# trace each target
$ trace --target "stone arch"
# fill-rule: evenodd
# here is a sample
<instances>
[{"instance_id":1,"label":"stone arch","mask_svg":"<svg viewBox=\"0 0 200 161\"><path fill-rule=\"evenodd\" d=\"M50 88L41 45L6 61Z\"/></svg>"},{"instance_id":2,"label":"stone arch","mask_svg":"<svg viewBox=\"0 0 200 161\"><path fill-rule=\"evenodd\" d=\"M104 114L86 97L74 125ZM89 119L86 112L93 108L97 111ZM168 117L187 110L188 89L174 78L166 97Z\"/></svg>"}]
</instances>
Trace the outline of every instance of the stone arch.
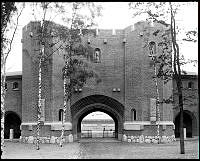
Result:
<instances>
[{"instance_id":1,"label":"stone arch","mask_svg":"<svg viewBox=\"0 0 200 161\"><path fill-rule=\"evenodd\" d=\"M107 114L114 120L115 124L115 137L121 140L123 127L124 117L124 107L121 103L114 99L110 97L103 95L91 95L81 99L75 103L71 106L72 126L72 132L74 136L75 140L80 138L81 126L81 122L83 118L87 115L92 112L99 111L103 112Z\"/></svg>"},{"instance_id":2,"label":"stone arch","mask_svg":"<svg viewBox=\"0 0 200 161\"><path fill-rule=\"evenodd\" d=\"M197 121L195 116L191 111L185 110L183 112L183 125L185 129L186 127L186 137L191 137L195 135L196 135L197 125ZM175 137L180 137L180 131L179 127L180 123L180 111L176 116L174 120L175 128Z\"/></svg>"},{"instance_id":3,"label":"stone arch","mask_svg":"<svg viewBox=\"0 0 200 161\"><path fill-rule=\"evenodd\" d=\"M21 134L20 126L21 124L21 120L18 114L12 111L6 111L5 114L5 119L4 126L5 128L4 133L4 137L5 139L9 139L10 129L13 129L14 134L13 137L16 138L20 138Z\"/></svg>"}]
</instances>

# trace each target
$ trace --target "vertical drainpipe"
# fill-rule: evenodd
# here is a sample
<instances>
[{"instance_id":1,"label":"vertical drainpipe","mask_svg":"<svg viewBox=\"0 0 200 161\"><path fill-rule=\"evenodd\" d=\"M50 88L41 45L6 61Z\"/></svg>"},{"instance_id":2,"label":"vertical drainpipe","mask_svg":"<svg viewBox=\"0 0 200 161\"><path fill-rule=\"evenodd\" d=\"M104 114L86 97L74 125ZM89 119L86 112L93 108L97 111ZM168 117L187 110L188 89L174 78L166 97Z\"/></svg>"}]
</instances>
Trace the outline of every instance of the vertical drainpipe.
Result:
<instances>
[{"instance_id":1,"label":"vertical drainpipe","mask_svg":"<svg viewBox=\"0 0 200 161\"><path fill-rule=\"evenodd\" d=\"M126 80L125 78L126 74L126 62L125 64L126 58L125 59L126 53L126 42L127 41L123 41L124 49L124 60L123 58L124 66L124 77L123 75L124 79L124 106L126 110L126 91L125 93L126 84L125 86ZM126 40L125 37L123 38ZM125 115L125 110L124 113ZM125 118L124 116L123 118ZM125 121L124 119L123 121Z\"/></svg>"}]
</instances>

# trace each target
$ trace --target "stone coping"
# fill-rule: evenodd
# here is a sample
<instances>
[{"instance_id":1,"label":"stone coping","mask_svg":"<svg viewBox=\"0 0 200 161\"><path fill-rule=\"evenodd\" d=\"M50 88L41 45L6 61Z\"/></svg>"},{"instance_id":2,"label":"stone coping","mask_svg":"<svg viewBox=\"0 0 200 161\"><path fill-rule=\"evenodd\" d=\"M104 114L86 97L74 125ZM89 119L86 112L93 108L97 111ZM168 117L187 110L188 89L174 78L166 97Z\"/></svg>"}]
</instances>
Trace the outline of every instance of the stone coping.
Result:
<instances>
[{"instance_id":1,"label":"stone coping","mask_svg":"<svg viewBox=\"0 0 200 161\"><path fill-rule=\"evenodd\" d=\"M44 122L44 125L62 125L62 122ZM37 125L37 122L22 122L21 125ZM70 122L66 122L63 124L68 125L72 125L72 123Z\"/></svg>"},{"instance_id":2,"label":"stone coping","mask_svg":"<svg viewBox=\"0 0 200 161\"><path fill-rule=\"evenodd\" d=\"M149 121L125 121L124 124L128 124L143 125L158 125L158 123L158 122L157 120L155 124L153 124ZM171 121L160 121L159 125L160 124L161 125L173 125L175 124ZM44 122L44 125L62 125L62 122ZM37 122L22 122L21 126L22 125L37 125ZM72 125L72 123L70 122L66 122L63 124L68 125Z\"/></svg>"},{"instance_id":3,"label":"stone coping","mask_svg":"<svg viewBox=\"0 0 200 161\"><path fill-rule=\"evenodd\" d=\"M144 129L144 126L157 126L158 124L158 122L152 123L149 121L126 121L124 124L124 129L127 130L139 130L139 131ZM167 121L161 121L160 120L159 125L164 126L173 126L173 127L175 126L173 122Z\"/></svg>"},{"instance_id":4,"label":"stone coping","mask_svg":"<svg viewBox=\"0 0 200 161\"><path fill-rule=\"evenodd\" d=\"M152 124L150 121L126 121L125 120L124 125L126 124L137 125L158 125L158 121L155 121L157 122ZM159 124L162 125L173 125L175 124L171 121L160 121Z\"/></svg>"},{"instance_id":5,"label":"stone coping","mask_svg":"<svg viewBox=\"0 0 200 161\"><path fill-rule=\"evenodd\" d=\"M62 122L44 122L44 126L47 125L51 126L51 130L55 130L53 131L58 130L62 130ZM70 122L65 122L64 125L64 129L67 130L72 130L72 123ZM37 123L35 122L25 122L20 125L22 126L27 126L28 125L29 126L34 126L35 125L36 127ZM32 130L32 127L30 127L29 131L30 130Z\"/></svg>"}]
</instances>

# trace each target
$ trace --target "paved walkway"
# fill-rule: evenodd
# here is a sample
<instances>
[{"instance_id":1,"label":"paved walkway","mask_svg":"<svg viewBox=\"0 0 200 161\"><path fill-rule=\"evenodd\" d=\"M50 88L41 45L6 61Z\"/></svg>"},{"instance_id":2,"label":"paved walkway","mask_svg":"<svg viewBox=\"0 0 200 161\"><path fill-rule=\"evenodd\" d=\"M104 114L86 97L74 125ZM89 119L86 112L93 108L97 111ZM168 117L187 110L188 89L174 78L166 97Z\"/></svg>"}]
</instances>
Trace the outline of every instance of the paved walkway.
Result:
<instances>
[{"instance_id":1,"label":"paved walkway","mask_svg":"<svg viewBox=\"0 0 200 161\"><path fill-rule=\"evenodd\" d=\"M81 139L80 142L69 143L65 143L63 147L61 147L57 144L40 144L40 150L36 150L36 146L33 144L18 143L17 141L13 142L5 141L5 155L1 158L12 159L71 159L128 159L199 159L199 145L198 140L189 140L185 141L185 154L180 154L180 142L176 141L172 143L162 144L151 144L141 143L143 144L135 143L120 142L117 140L109 139L94 141L93 139L89 141Z\"/></svg>"}]
</instances>

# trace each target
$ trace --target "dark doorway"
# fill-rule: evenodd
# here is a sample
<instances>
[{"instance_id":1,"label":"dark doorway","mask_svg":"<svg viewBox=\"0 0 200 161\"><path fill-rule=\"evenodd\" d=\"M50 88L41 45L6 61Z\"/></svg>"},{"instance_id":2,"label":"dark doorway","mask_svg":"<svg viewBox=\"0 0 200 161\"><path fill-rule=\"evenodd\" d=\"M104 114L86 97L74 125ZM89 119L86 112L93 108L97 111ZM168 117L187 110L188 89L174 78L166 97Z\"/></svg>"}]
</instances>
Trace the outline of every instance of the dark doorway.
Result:
<instances>
[{"instance_id":1,"label":"dark doorway","mask_svg":"<svg viewBox=\"0 0 200 161\"><path fill-rule=\"evenodd\" d=\"M14 134L13 137L16 138L20 138L21 134L20 126L21 124L21 120L18 115L14 112L8 111L10 112L6 112L5 115L5 119L4 128L5 126L4 137L5 139L9 139L10 129L13 129Z\"/></svg>"},{"instance_id":2,"label":"dark doorway","mask_svg":"<svg viewBox=\"0 0 200 161\"><path fill-rule=\"evenodd\" d=\"M192 136L192 119L190 115L186 112L184 110L183 117L183 128L186 128L186 137L187 137L191 138ZM176 138L180 137L180 112L175 119L175 136Z\"/></svg>"}]
</instances>

